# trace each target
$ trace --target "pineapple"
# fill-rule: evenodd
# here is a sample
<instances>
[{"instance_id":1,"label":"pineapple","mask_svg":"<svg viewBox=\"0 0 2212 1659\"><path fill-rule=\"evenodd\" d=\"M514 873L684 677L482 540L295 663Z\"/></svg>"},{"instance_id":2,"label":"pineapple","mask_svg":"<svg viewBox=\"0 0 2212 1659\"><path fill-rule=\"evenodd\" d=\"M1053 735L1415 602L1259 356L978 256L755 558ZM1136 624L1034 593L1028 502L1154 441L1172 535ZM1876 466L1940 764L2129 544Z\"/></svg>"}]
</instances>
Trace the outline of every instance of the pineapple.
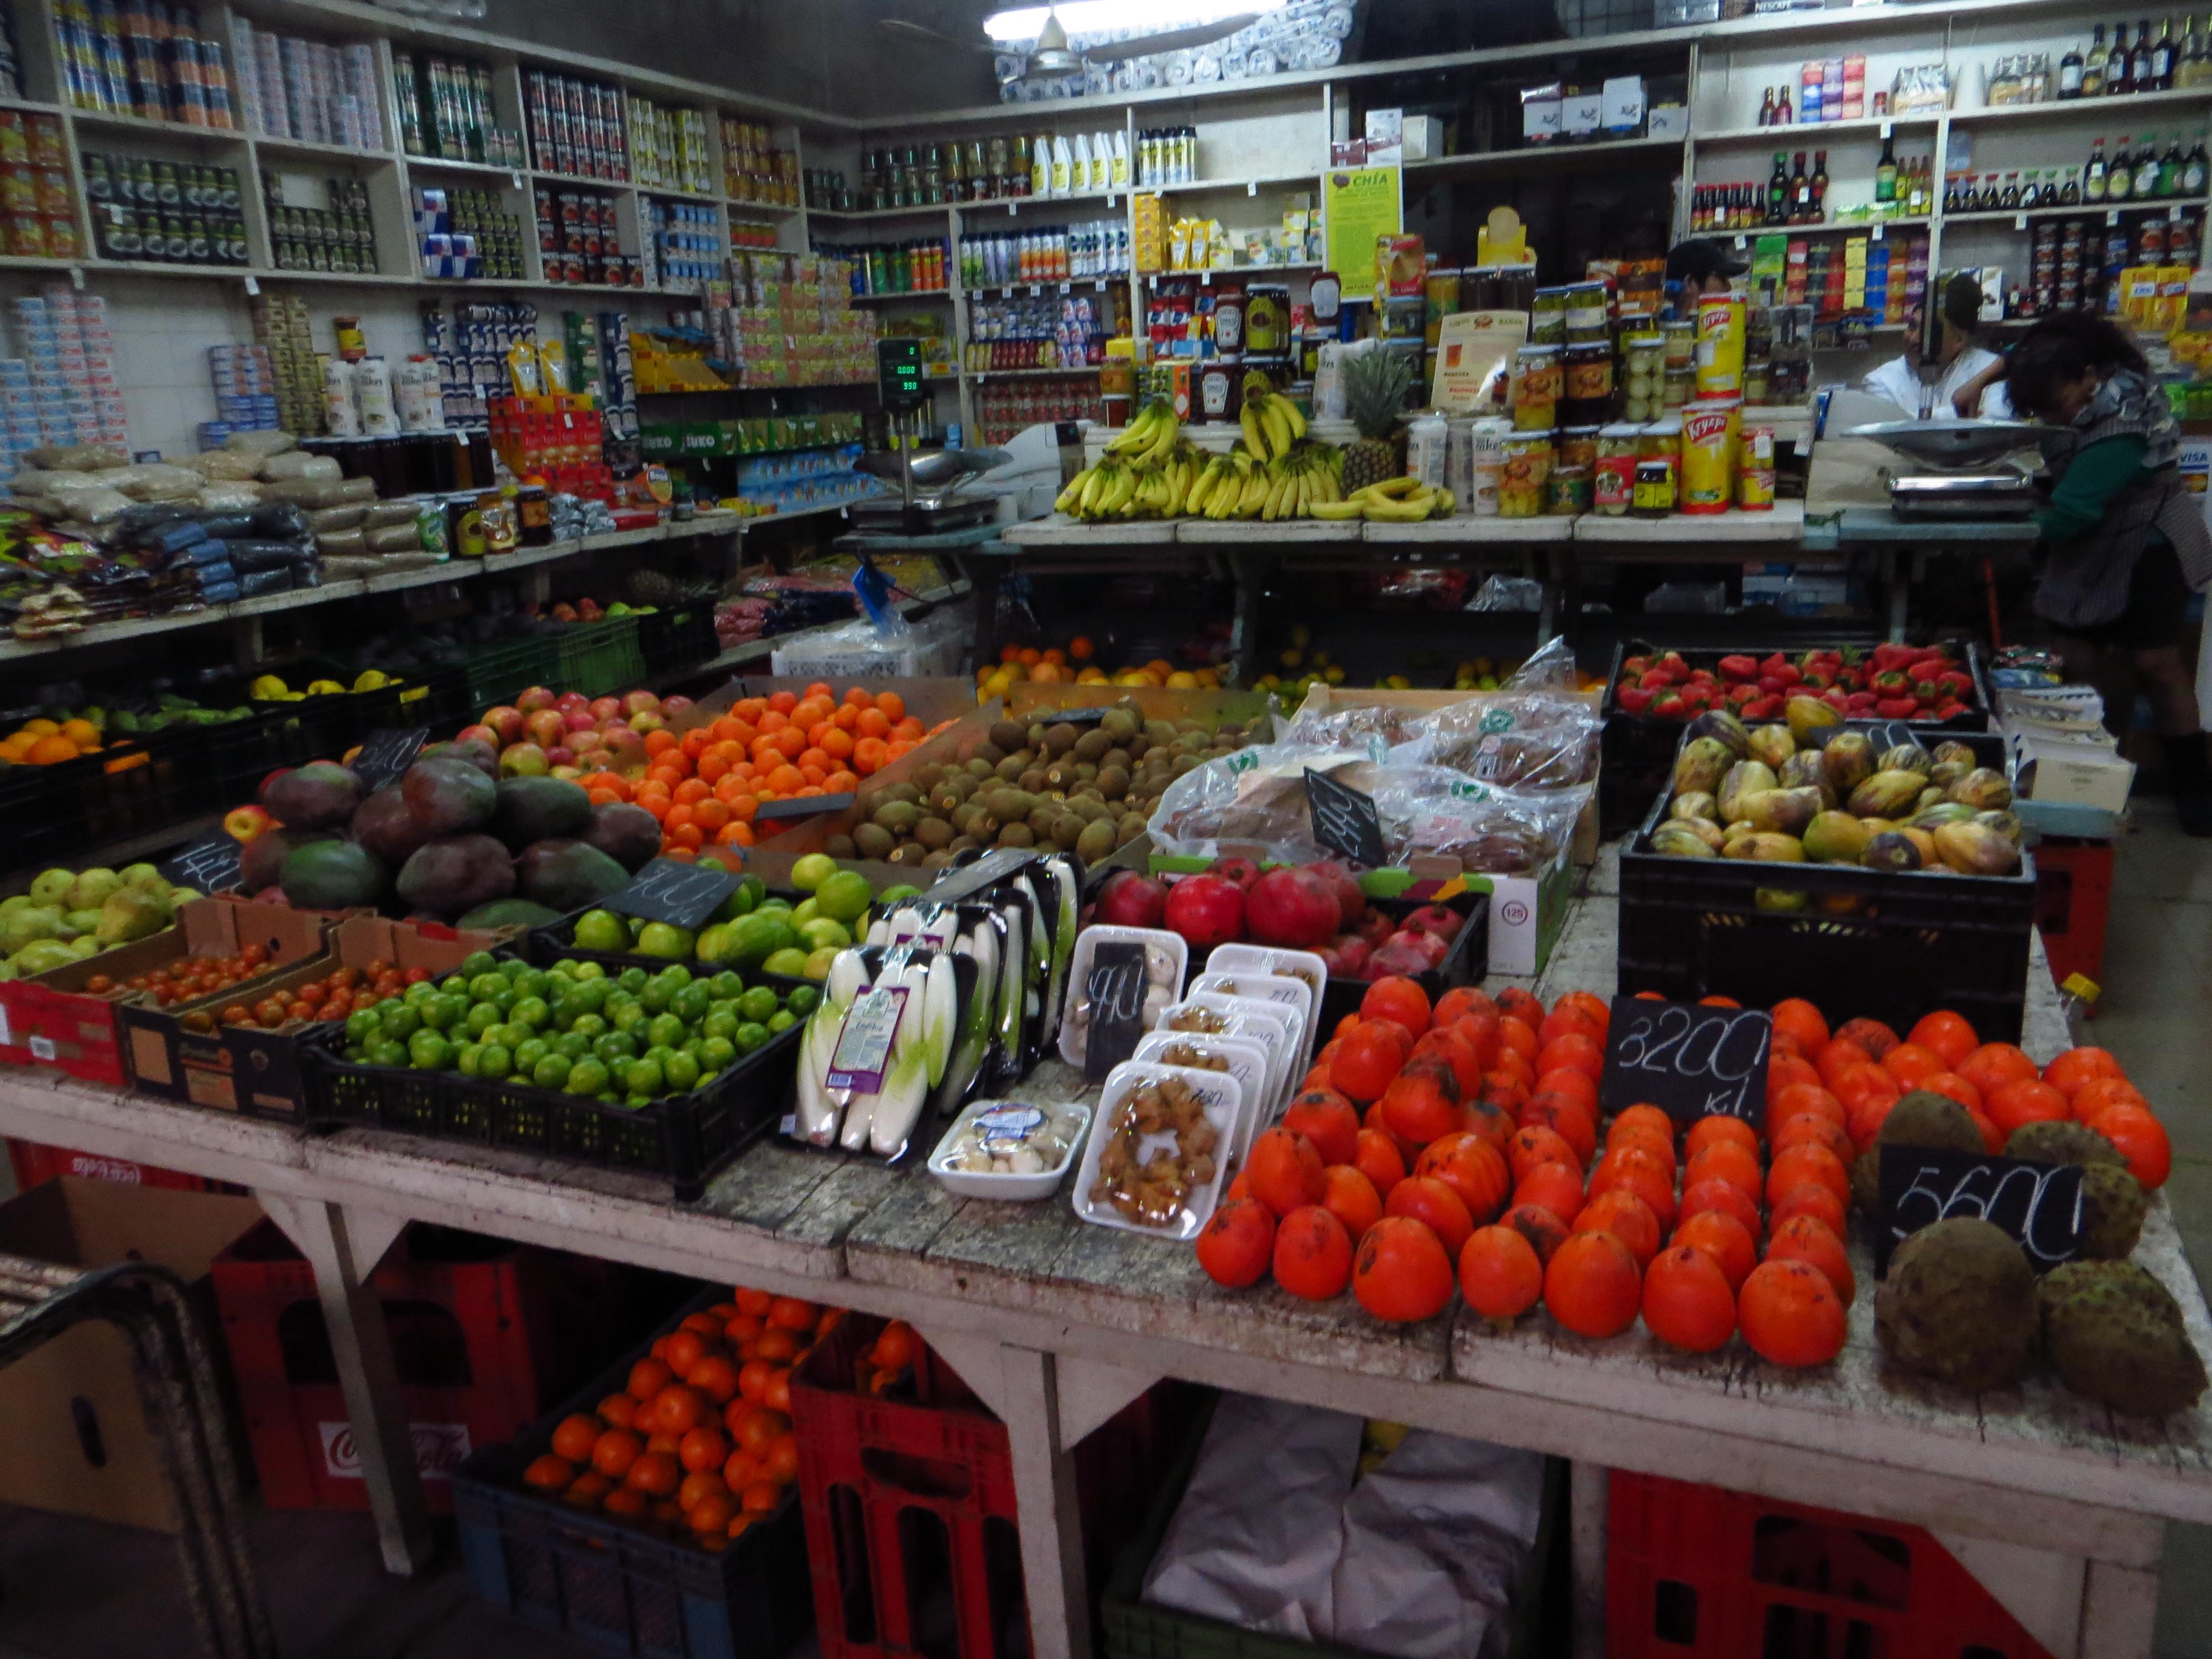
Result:
<instances>
[{"instance_id":1,"label":"pineapple","mask_svg":"<svg viewBox=\"0 0 2212 1659\"><path fill-rule=\"evenodd\" d=\"M1413 374L1408 356L1389 349L1375 349L1349 356L1340 365L1346 412L1362 435L1346 446L1342 490L1348 495L1361 488L1398 476L1404 469L1402 440L1399 434L1401 410Z\"/></svg>"}]
</instances>

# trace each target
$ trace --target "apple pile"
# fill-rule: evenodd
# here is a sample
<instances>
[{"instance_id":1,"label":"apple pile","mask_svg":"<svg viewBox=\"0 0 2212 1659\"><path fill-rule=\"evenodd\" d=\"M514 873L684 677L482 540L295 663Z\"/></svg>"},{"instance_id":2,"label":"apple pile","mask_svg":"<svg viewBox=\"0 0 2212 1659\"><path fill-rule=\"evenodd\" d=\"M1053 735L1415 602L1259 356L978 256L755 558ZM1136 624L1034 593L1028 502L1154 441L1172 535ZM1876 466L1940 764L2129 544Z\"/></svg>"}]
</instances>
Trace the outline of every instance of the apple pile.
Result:
<instances>
[{"instance_id":1,"label":"apple pile","mask_svg":"<svg viewBox=\"0 0 2212 1659\"><path fill-rule=\"evenodd\" d=\"M1170 884L1130 869L1115 872L1102 886L1088 922L1171 930L1185 939L1196 961L1217 945L1242 941L1313 951L1320 956L1332 978L1370 981L1393 975L1418 975L1441 966L1466 918L1440 904L1423 906L1400 920L1370 903L1348 869L1334 861L1262 869L1248 857L1218 858L1204 872L1184 876Z\"/></svg>"},{"instance_id":2,"label":"apple pile","mask_svg":"<svg viewBox=\"0 0 2212 1659\"><path fill-rule=\"evenodd\" d=\"M521 692L512 703L487 709L477 723L459 732L455 742L482 742L495 751L500 777L551 776L572 781L599 770L641 776L649 763L646 735L665 728L677 715L691 706L692 699L679 696L664 698L646 689L591 699L576 691L559 693L535 685Z\"/></svg>"},{"instance_id":3,"label":"apple pile","mask_svg":"<svg viewBox=\"0 0 2212 1659\"><path fill-rule=\"evenodd\" d=\"M1748 722L1778 718L1790 696L1811 696L1831 705L1847 718L1941 722L1976 708L1973 679L1947 647L1882 643L1864 653L1854 647L1811 649L1791 659L1778 651L1761 659L1742 653L1723 655L1711 668L1691 665L1680 652L1626 657L1613 691L1622 712L1686 721L1711 708L1723 708Z\"/></svg>"}]
</instances>

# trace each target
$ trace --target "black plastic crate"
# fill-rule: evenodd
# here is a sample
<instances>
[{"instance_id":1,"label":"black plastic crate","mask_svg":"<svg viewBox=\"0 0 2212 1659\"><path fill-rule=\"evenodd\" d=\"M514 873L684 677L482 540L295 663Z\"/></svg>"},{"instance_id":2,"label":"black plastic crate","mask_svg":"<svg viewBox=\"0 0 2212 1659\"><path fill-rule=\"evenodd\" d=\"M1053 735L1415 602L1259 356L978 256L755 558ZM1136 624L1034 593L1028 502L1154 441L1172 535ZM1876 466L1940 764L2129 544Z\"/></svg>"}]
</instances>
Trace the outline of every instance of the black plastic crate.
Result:
<instances>
[{"instance_id":1,"label":"black plastic crate","mask_svg":"<svg viewBox=\"0 0 2212 1659\"><path fill-rule=\"evenodd\" d=\"M703 597L662 607L637 617L639 651L647 674L660 675L690 667L718 655L721 648L714 625L714 599Z\"/></svg>"},{"instance_id":2,"label":"black plastic crate","mask_svg":"<svg viewBox=\"0 0 2212 1659\"><path fill-rule=\"evenodd\" d=\"M1488 973L1489 894L1463 894L1444 902L1446 907L1458 911L1466 919L1440 966L1413 977L1429 997L1431 1006L1451 988L1480 983ZM1330 977L1325 986L1319 1009L1315 1049L1326 1043L1345 1015L1356 1014L1372 981ZM1399 920L1433 901L1399 899L1369 900L1370 906Z\"/></svg>"},{"instance_id":3,"label":"black plastic crate","mask_svg":"<svg viewBox=\"0 0 2212 1659\"><path fill-rule=\"evenodd\" d=\"M262 780L270 773L292 764L299 759L288 750L287 715L278 705L258 704L246 716L200 728L205 744L210 786L218 805L226 807L253 799Z\"/></svg>"},{"instance_id":4,"label":"black plastic crate","mask_svg":"<svg viewBox=\"0 0 2212 1659\"><path fill-rule=\"evenodd\" d=\"M600 1399L623 1389L630 1366L650 1349L637 1349L513 1441L475 1451L452 1475L453 1492L464 1565L477 1595L535 1626L562 1632L607 1652L659 1659L781 1659L812 1628L813 1604L803 1517L794 1483L777 1508L718 1555L522 1487L522 1472L549 1449L555 1427L569 1413L590 1413ZM718 1285L694 1298L662 1330L674 1329L684 1315L702 1310L727 1294Z\"/></svg>"},{"instance_id":5,"label":"black plastic crate","mask_svg":"<svg viewBox=\"0 0 2212 1659\"><path fill-rule=\"evenodd\" d=\"M683 965L697 975L720 971L723 965L690 961L675 963L669 959L634 953L582 950L573 944L573 931L584 909L579 909L529 931L522 942L523 953L534 967L548 968L563 958L599 963L611 978L635 966L653 974L672 965ZM736 969L749 987L756 984L775 988L780 994L804 987L820 990L819 981L754 969ZM787 891L776 893L771 895L796 902L806 895Z\"/></svg>"},{"instance_id":6,"label":"black plastic crate","mask_svg":"<svg viewBox=\"0 0 2212 1659\"><path fill-rule=\"evenodd\" d=\"M1620 994L1650 991L1686 1002L1718 994L1760 1008L1790 996L1810 999L1834 1024L1858 1016L1879 1019L1902 1032L1933 1009L1951 1008L1966 1017L1984 1041L2018 1041L2021 1032L2038 884L2031 854L2011 877L1969 876L1953 872L1883 872L1856 866L1665 856L1648 851L1651 835L1666 817L1671 791L1663 779L1639 827L1622 849L1618 956ZM1955 739L1973 749L1981 763L2002 769L2004 739L1991 734L1915 727L1925 744ZM1760 893L1807 896L1806 908L1786 911L1759 901Z\"/></svg>"},{"instance_id":7,"label":"black plastic crate","mask_svg":"<svg viewBox=\"0 0 2212 1659\"><path fill-rule=\"evenodd\" d=\"M46 775L37 802L47 823L31 824L29 839L58 842L70 855L80 854L85 847L159 833L187 818L214 809L219 802L208 773L204 728L185 726L138 737L116 738L98 751L73 761L35 769ZM12 861L28 862L22 845L10 846Z\"/></svg>"},{"instance_id":8,"label":"black plastic crate","mask_svg":"<svg viewBox=\"0 0 2212 1659\"><path fill-rule=\"evenodd\" d=\"M717 1170L775 1127L791 1091L805 1021L800 1020L692 1091L631 1109L504 1079L472 1079L454 1072L362 1066L343 1059L336 1036L323 1035L309 1053L311 1121L321 1125L359 1125L519 1150L668 1178L678 1202L694 1201Z\"/></svg>"},{"instance_id":9,"label":"black plastic crate","mask_svg":"<svg viewBox=\"0 0 2212 1659\"><path fill-rule=\"evenodd\" d=\"M1742 654L1763 659L1778 650L1792 657L1821 648L1871 650L1875 640L1839 637L1821 640L1761 641L1721 647L1682 648L1630 639L1615 647L1601 706L1603 720L1599 792L1600 834L1607 840L1624 835L1641 823L1653 793L1665 787L1686 721L1628 713L1619 707L1616 694L1626 656L1679 650L1692 667L1712 668L1723 656ZM1989 731L1992 700L1978 645L1970 639L1964 648L1966 671L1972 679L1978 707L1925 728L1948 735Z\"/></svg>"},{"instance_id":10,"label":"black plastic crate","mask_svg":"<svg viewBox=\"0 0 2212 1659\"><path fill-rule=\"evenodd\" d=\"M452 732L473 722L480 711L471 706L467 668L458 665L411 675L399 694L398 714L407 728L430 727L434 741L442 740Z\"/></svg>"}]
</instances>

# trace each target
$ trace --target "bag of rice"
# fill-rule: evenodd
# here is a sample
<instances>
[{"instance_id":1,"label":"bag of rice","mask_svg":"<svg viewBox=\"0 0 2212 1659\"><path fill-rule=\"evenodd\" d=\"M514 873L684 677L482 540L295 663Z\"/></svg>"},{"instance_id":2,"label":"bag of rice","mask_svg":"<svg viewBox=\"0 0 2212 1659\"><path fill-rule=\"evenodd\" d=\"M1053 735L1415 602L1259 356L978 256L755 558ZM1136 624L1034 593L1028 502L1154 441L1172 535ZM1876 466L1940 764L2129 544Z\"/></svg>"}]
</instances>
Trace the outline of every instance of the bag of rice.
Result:
<instances>
[{"instance_id":1,"label":"bag of rice","mask_svg":"<svg viewBox=\"0 0 2212 1659\"><path fill-rule=\"evenodd\" d=\"M335 457L309 454L295 449L266 459L262 464L259 477L269 481L286 481L338 478L341 475L340 465Z\"/></svg>"},{"instance_id":2,"label":"bag of rice","mask_svg":"<svg viewBox=\"0 0 2212 1659\"><path fill-rule=\"evenodd\" d=\"M129 464L129 456L122 451L106 445L72 445L42 447L28 452L27 458L35 467L51 470L84 472L121 467Z\"/></svg>"},{"instance_id":3,"label":"bag of rice","mask_svg":"<svg viewBox=\"0 0 2212 1659\"><path fill-rule=\"evenodd\" d=\"M227 452L259 459L272 457L294 448L296 441L291 434L277 430L248 430L231 433L226 440L224 447Z\"/></svg>"},{"instance_id":4,"label":"bag of rice","mask_svg":"<svg viewBox=\"0 0 2212 1659\"><path fill-rule=\"evenodd\" d=\"M368 530L364 532L366 544L371 552L380 554L398 554L421 551L420 534L412 522Z\"/></svg>"},{"instance_id":5,"label":"bag of rice","mask_svg":"<svg viewBox=\"0 0 2212 1659\"><path fill-rule=\"evenodd\" d=\"M308 530L318 536L362 528L368 509L356 502L311 510L306 515Z\"/></svg>"}]
</instances>

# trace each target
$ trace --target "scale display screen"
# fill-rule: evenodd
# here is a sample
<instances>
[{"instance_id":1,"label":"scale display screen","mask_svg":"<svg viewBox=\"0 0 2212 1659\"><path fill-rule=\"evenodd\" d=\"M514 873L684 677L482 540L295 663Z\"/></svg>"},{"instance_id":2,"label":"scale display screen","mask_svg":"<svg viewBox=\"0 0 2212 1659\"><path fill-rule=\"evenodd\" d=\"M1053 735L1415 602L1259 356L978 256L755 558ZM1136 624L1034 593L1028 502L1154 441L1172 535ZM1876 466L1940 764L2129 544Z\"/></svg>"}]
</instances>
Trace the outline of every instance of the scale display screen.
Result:
<instances>
[{"instance_id":1,"label":"scale display screen","mask_svg":"<svg viewBox=\"0 0 2212 1659\"><path fill-rule=\"evenodd\" d=\"M880 398L886 410L902 412L921 407L927 399L921 341L914 337L880 338L877 343L878 376Z\"/></svg>"}]
</instances>

